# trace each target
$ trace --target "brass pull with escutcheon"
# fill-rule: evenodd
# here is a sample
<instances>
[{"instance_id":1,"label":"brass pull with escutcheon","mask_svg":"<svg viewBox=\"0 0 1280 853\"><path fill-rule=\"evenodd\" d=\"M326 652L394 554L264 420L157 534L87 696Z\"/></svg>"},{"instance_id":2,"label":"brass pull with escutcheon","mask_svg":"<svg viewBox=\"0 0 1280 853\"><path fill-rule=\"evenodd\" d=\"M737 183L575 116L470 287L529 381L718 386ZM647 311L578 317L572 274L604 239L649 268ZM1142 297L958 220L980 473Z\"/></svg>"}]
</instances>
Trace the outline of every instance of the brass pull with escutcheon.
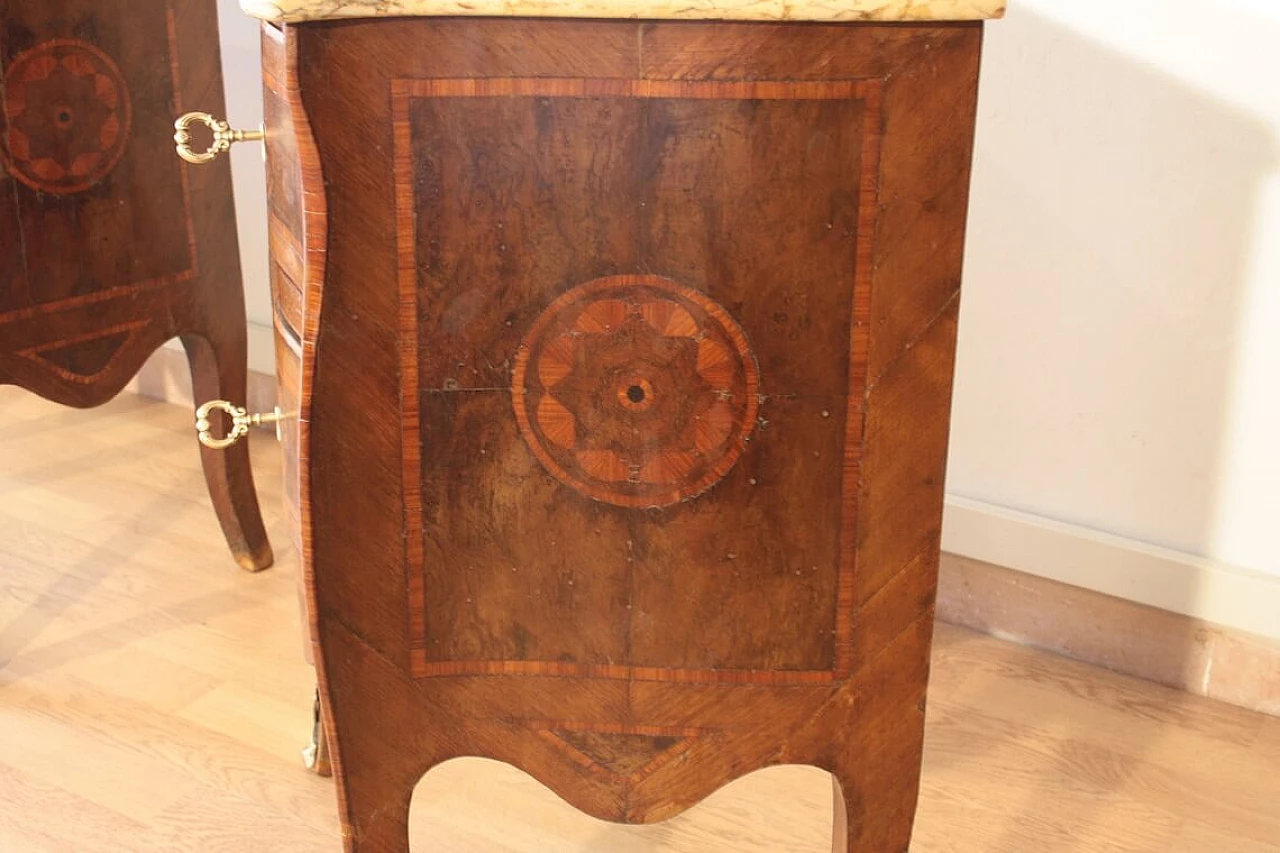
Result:
<instances>
[{"instance_id":1,"label":"brass pull with escutcheon","mask_svg":"<svg viewBox=\"0 0 1280 853\"><path fill-rule=\"evenodd\" d=\"M277 440L281 440L280 424L287 416L277 407L271 413L251 414L244 408L223 400L215 400L206 403L199 407L196 413L196 427L200 443L208 448L220 450L229 448L246 436L252 427L270 424L275 426ZM226 435L220 438L214 435L211 415L216 411L222 411L231 418L232 424Z\"/></svg>"},{"instance_id":2,"label":"brass pull with escutcheon","mask_svg":"<svg viewBox=\"0 0 1280 853\"><path fill-rule=\"evenodd\" d=\"M211 162L224 152L228 151L232 144L249 141L260 141L265 139L265 132L261 130L244 131L232 129L226 121L218 119L208 113L198 112L190 112L176 120L174 139L178 155L188 163L199 165ZM195 151L191 145L190 127L195 124L204 124L211 132L213 136L212 144L203 152Z\"/></svg>"}]
</instances>

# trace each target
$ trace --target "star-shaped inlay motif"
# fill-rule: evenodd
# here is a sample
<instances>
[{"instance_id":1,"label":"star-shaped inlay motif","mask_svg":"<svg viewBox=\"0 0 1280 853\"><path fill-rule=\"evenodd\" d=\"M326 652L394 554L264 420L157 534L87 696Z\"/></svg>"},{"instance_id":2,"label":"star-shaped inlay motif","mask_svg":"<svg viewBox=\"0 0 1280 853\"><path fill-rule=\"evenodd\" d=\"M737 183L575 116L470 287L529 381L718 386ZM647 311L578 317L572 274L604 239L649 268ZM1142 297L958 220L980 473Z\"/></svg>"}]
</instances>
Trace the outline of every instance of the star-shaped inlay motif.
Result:
<instances>
[{"instance_id":1,"label":"star-shaped inlay motif","mask_svg":"<svg viewBox=\"0 0 1280 853\"><path fill-rule=\"evenodd\" d=\"M533 451L557 478L596 499L627 506L663 506L700 494L720 479L737 460L754 424L759 373L742 331L723 308L702 294L655 276L621 276L588 283L557 300L534 326L518 359L513 385L518 421Z\"/></svg>"},{"instance_id":2,"label":"star-shaped inlay motif","mask_svg":"<svg viewBox=\"0 0 1280 853\"><path fill-rule=\"evenodd\" d=\"M113 169L123 153L130 120L130 107L126 85L117 67L105 54L87 43L69 40L57 40L44 43L20 55L6 71L4 152L11 172L26 184L43 192L64 193L79 192L97 183Z\"/></svg>"}]
</instances>

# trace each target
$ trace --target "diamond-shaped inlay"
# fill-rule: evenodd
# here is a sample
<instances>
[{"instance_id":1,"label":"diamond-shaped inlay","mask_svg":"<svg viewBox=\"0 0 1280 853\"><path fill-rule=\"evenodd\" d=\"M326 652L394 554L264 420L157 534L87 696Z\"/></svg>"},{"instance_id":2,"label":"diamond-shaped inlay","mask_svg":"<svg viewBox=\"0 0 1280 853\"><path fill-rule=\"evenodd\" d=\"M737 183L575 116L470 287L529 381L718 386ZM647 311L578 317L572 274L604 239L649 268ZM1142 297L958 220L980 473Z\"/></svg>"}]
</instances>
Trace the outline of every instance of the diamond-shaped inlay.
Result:
<instances>
[{"instance_id":1,"label":"diamond-shaped inlay","mask_svg":"<svg viewBox=\"0 0 1280 853\"><path fill-rule=\"evenodd\" d=\"M57 39L43 42L16 57L5 70L3 94L4 131L0 138L0 154L8 171L25 184L38 191L56 194L73 194L94 186L111 172L122 157L128 141L131 121L131 105L126 81L115 63L97 47L79 40Z\"/></svg>"},{"instance_id":2,"label":"diamond-shaped inlay","mask_svg":"<svg viewBox=\"0 0 1280 853\"><path fill-rule=\"evenodd\" d=\"M20 351L17 354L32 360L66 380L84 384L92 383L109 367L140 331L150 325L151 320L140 320L97 330L86 334L67 338Z\"/></svg>"},{"instance_id":3,"label":"diamond-shaped inlay","mask_svg":"<svg viewBox=\"0 0 1280 853\"><path fill-rule=\"evenodd\" d=\"M749 441L758 409L759 370L742 329L723 307L702 293L655 275L628 275L595 280L570 291L551 304L530 329L517 356L513 379L514 410L525 440L550 474L592 499L627 507L662 507L695 497L713 486L733 467Z\"/></svg>"},{"instance_id":4,"label":"diamond-shaped inlay","mask_svg":"<svg viewBox=\"0 0 1280 853\"><path fill-rule=\"evenodd\" d=\"M661 732L655 729L635 731L621 730L605 731L590 725L556 724L551 723L534 725L538 734L574 762L596 773L635 784L641 781L686 752L710 731L696 729Z\"/></svg>"}]
</instances>

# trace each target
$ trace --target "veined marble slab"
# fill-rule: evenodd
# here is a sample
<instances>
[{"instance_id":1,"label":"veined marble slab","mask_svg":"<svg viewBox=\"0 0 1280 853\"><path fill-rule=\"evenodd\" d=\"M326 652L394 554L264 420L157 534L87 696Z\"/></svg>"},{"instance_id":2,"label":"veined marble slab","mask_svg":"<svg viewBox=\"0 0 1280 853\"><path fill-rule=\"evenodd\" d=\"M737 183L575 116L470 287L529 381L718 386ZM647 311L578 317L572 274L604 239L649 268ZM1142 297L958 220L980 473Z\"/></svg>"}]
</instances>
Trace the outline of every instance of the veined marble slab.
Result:
<instances>
[{"instance_id":1,"label":"veined marble slab","mask_svg":"<svg viewBox=\"0 0 1280 853\"><path fill-rule=\"evenodd\" d=\"M241 0L242 7L251 16L279 22L394 16L436 16L541 17L777 21L882 21L975 20L1001 17L1007 0Z\"/></svg>"}]
</instances>

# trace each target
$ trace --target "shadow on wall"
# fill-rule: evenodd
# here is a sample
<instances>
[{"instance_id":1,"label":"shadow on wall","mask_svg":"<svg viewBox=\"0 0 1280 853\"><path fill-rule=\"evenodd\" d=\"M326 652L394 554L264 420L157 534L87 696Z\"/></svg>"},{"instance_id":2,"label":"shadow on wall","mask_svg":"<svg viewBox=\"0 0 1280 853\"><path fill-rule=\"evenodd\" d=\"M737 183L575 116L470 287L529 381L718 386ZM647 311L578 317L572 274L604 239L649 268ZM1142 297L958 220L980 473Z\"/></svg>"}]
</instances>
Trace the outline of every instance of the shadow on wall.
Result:
<instances>
[{"instance_id":1,"label":"shadow on wall","mask_svg":"<svg viewBox=\"0 0 1280 853\"><path fill-rule=\"evenodd\" d=\"M1251 279L1263 181L1275 174L1277 142L1267 122L1173 77L1024 9L1030 0L989 31L979 126L949 485L955 494L1185 553L1187 571L1162 577L1122 577L1112 582L1140 599L1183 603L1192 613L1207 593L1208 572L1191 569L1195 554L1223 559L1215 541L1224 520L1219 502L1231 477L1233 392L1243 368L1245 309L1259 281ZM1214 26L1198 46L1210 58L1263 49L1258 33L1280 32L1276 20L1215 7ZM1206 678L1217 642L1189 636L1181 665L1166 647L1156 670L1185 672L1192 683ZM1168 12L1169 32L1195 32L1202 8L1183 5ZM1250 540L1256 554L1266 533L1253 522ZM1224 682L1212 692L1227 699L1237 690ZM1255 519L1232 517L1237 533ZM1225 33L1253 34L1236 45ZM1080 566L1096 575L1106 567ZM1269 557L1250 562L1262 570Z\"/></svg>"},{"instance_id":2,"label":"shadow on wall","mask_svg":"<svg viewBox=\"0 0 1280 853\"><path fill-rule=\"evenodd\" d=\"M1237 327L1246 289L1260 182L1276 164L1275 143L1264 123L1180 82L1013 5L1007 20L989 27L974 181L950 483L954 493L1195 554L1209 553L1215 526L1215 492L1236 364ZM1204 46L1229 52L1231 44Z\"/></svg>"},{"instance_id":3,"label":"shadow on wall","mask_svg":"<svg viewBox=\"0 0 1280 853\"><path fill-rule=\"evenodd\" d=\"M1249 293L1261 187L1280 161L1268 123L1160 71L1013 4L1007 19L988 28L961 328L949 486L951 493L1198 555L1211 555L1219 520L1217 501L1228 441L1242 320ZM1094 731L1080 708L1054 706L1046 690L1043 719L1024 727L1006 726L986 742L965 734L960 714L931 704L921 823L932 827L930 785L957 765L974 774L992 773L990 753L1024 749L1049 730L1061 743L1020 795L992 805L1003 829L964 850L1021 851L1044 845L1046 839L1073 839L1078 850L1096 850L1121 810L1140 835L1133 849L1167 849L1183 817L1133 799L1126 756L1141 756L1157 745L1125 741L1122 755L1111 733ZM1142 712L1177 726L1207 710L1202 700L1171 691L1165 704ZM1156 650L1173 670L1204 667L1203 639L1190 626L1179 648ZM1081 779L1072 809L1048 814L1042 797L1060 795L1049 780ZM934 648L939 671L951 656L964 658L962 639ZM1215 793L1224 801L1249 800L1248 779ZM1213 14L1239 17L1242 31L1277 24L1227 9ZM1124 702L1126 697L1101 690L1089 702ZM1194 27L1193 14L1183 6L1168 13ZM1194 603L1200 589L1185 589L1171 597ZM992 720L1000 719L1001 696L990 699ZM1232 51L1232 43L1205 44L1205 51ZM1031 625L1038 614L1022 613L1012 618Z\"/></svg>"}]
</instances>

